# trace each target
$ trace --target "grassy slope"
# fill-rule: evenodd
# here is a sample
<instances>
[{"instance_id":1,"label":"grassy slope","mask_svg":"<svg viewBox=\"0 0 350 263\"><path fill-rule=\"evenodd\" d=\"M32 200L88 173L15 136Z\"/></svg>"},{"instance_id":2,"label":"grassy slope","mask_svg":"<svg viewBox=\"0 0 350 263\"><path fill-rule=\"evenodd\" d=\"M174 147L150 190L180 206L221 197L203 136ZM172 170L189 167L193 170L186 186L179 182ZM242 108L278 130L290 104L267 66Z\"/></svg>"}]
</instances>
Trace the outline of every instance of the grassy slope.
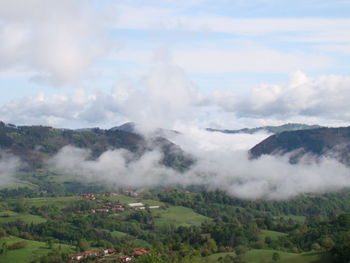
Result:
<instances>
[{"instance_id":1,"label":"grassy slope","mask_svg":"<svg viewBox=\"0 0 350 263\"><path fill-rule=\"evenodd\" d=\"M269 237L274 240L278 239L278 238L286 235L285 233L274 231L266 230L262 230L260 234L259 232L259 239L263 240L267 237Z\"/></svg>"},{"instance_id":2,"label":"grassy slope","mask_svg":"<svg viewBox=\"0 0 350 263\"><path fill-rule=\"evenodd\" d=\"M276 252L280 255L281 260L278 262L283 263L304 263L319 262L320 258L320 254L318 253L303 253L299 254L284 252L276 251L274 250L254 249L249 251L242 256L243 259L250 263L261 263L270 262L272 258L273 253ZM326 263L328 262L324 262L322 263Z\"/></svg>"},{"instance_id":3,"label":"grassy slope","mask_svg":"<svg viewBox=\"0 0 350 263\"><path fill-rule=\"evenodd\" d=\"M144 240L140 239L138 239L135 237L126 233L118 231L114 231L110 232L112 236L117 238L130 240L135 246L145 247L146 246L150 246L150 244Z\"/></svg>"},{"instance_id":4,"label":"grassy slope","mask_svg":"<svg viewBox=\"0 0 350 263\"><path fill-rule=\"evenodd\" d=\"M14 179L7 183L5 183L0 186L0 190L3 189L7 188L8 189L16 189L22 187L27 187L31 189L35 189L39 187L38 186L27 181L26 180Z\"/></svg>"},{"instance_id":5,"label":"grassy slope","mask_svg":"<svg viewBox=\"0 0 350 263\"><path fill-rule=\"evenodd\" d=\"M25 213L18 213L11 211L3 211L1 212L0 213L0 223L3 223L12 222L20 219L26 223L32 223L36 224L45 222L46 220L45 218L35 215L33 215Z\"/></svg>"},{"instance_id":6,"label":"grassy slope","mask_svg":"<svg viewBox=\"0 0 350 263\"><path fill-rule=\"evenodd\" d=\"M1 239L0 240L0 246L5 242L10 245L16 242L23 241L27 241L27 246L23 248L16 250L11 250L4 254L0 255L0 263L25 263L29 262L34 259L47 254L52 250L46 246L48 245L44 242L40 242L31 240L26 240L12 236ZM61 243L61 248L64 250L68 250L69 252L73 252L72 247ZM54 244L54 248L58 248L59 244Z\"/></svg>"},{"instance_id":7,"label":"grassy slope","mask_svg":"<svg viewBox=\"0 0 350 263\"><path fill-rule=\"evenodd\" d=\"M31 206L35 206L37 207L51 205L55 205L60 208L64 208L66 206L70 203L79 200L83 199L82 198L78 196L68 196L66 197L59 197L39 198L28 198L24 199L26 205Z\"/></svg>"},{"instance_id":8,"label":"grassy slope","mask_svg":"<svg viewBox=\"0 0 350 263\"><path fill-rule=\"evenodd\" d=\"M111 201L125 204L141 202L148 205L153 206L151 205L156 205L161 206L166 204L163 203L158 201L133 197L128 196L120 194L121 195L105 197L102 199L106 199Z\"/></svg>"},{"instance_id":9,"label":"grassy slope","mask_svg":"<svg viewBox=\"0 0 350 263\"><path fill-rule=\"evenodd\" d=\"M221 257L225 257L227 255L235 256L235 253L233 252L228 253L224 252L222 253L216 253L206 257L206 259L210 262L218 262L219 258Z\"/></svg>"},{"instance_id":10,"label":"grassy slope","mask_svg":"<svg viewBox=\"0 0 350 263\"><path fill-rule=\"evenodd\" d=\"M199 225L205 221L211 220L211 219L205 216L199 214L193 211L192 209L180 206L170 206L169 208L163 209L156 209L152 210L153 214L157 217L160 217L155 219L155 224L156 226L160 226L166 224L172 224L176 226L180 226Z\"/></svg>"},{"instance_id":11,"label":"grassy slope","mask_svg":"<svg viewBox=\"0 0 350 263\"><path fill-rule=\"evenodd\" d=\"M280 255L280 259L279 263L330 263L332 262L324 258L321 259L322 254L318 253L305 253L297 254L272 250L258 249L254 249L249 251L242 255L242 259L249 263L268 263L272 262L272 256L276 251ZM209 262L218 262L219 257L223 257L226 255L230 255L235 256L234 252L230 253L218 253L208 256Z\"/></svg>"}]
</instances>

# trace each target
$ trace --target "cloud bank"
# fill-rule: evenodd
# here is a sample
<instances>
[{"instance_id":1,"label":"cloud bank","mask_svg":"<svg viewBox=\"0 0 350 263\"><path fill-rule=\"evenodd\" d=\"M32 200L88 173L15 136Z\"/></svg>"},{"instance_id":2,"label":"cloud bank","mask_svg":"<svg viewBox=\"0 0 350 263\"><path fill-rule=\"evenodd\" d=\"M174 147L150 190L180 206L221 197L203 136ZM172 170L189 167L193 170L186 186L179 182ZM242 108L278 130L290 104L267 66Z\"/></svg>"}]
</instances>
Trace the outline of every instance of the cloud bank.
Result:
<instances>
[{"instance_id":1,"label":"cloud bank","mask_svg":"<svg viewBox=\"0 0 350 263\"><path fill-rule=\"evenodd\" d=\"M51 95L39 94L10 102L0 108L0 118L6 122L21 124L45 124L54 126L73 125L80 127L89 126L115 126L120 123L128 121L134 121L147 130L155 129L159 127L173 129L180 123L196 123L201 127L210 126L235 129L245 127L268 125L277 125L287 121L326 125L346 125L350 120L350 92L348 88L350 84L350 77L334 75L328 75L317 77L311 77L300 71L291 74L289 81L284 84L263 84L245 93L236 93L232 91L218 89L208 94L200 92L182 69L161 55L162 59L154 61L148 73L135 84L128 81L120 82L108 92L96 91L98 92L77 89L68 93L58 93Z\"/></svg>"},{"instance_id":2,"label":"cloud bank","mask_svg":"<svg viewBox=\"0 0 350 263\"><path fill-rule=\"evenodd\" d=\"M206 98L207 103L217 105L227 112L232 112L241 117L260 118L274 117L278 119L289 119L296 116L314 118L334 119L346 121L350 120L348 99L350 99L350 92L348 88L350 84L350 78L346 76L328 75L329 76L311 77L307 76L304 72L297 71L290 75L289 83L283 84L265 84L253 89L246 95L240 96L231 92L215 91Z\"/></svg>"},{"instance_id":3,"label":"cloud bank","mask_svg":"<svg viewBox=\"0 0 350 263\"><path fill-rule=\"evenodd\" d=\"M258 199L277 200L292 198L301 194L310 193L322 193L335 191L350 187L350 173L349 169L335 160L325 158L316 163L312 156L306 156L302 162L296 165L289 164L287 157L264 156L257 160L249 160L246 150L268 135L267 134L247 135L231 135L208 132L194 128L187 130L187 134L179 135L173 138L175 142L198 160L187 172L181 173L161 165L162 154L158 150L151 151L138 158L126 150L113 150L105 152L97 160L92 160L88 151L67 146L49 161L49 167L58 173L74 176L79 180L97 181L114 188L142 188L183 186L184 187L192 185L204 187L209 190L221 189L231 195L239 198L254 200Z\"/></svg>"},{"instance_id":4,"label":"cloud bank","mask_svg":"<svg viewBox=\"0 0 350 263\"><path fill-rule=\"evenodd\" d=\"M16 171L22 166L21 162L19 158L7 153L0 151L0 186L5 186L10 183L13 182Z\"/></svg>"}]
</instances>

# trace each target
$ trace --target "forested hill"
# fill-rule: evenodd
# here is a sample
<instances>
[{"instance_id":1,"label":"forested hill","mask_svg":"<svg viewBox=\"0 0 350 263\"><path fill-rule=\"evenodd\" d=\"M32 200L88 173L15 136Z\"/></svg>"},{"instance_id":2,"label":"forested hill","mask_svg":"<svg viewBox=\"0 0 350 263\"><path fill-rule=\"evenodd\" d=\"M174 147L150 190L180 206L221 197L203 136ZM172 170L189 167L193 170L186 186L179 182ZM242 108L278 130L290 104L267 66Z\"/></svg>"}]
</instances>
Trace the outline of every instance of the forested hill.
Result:
<instances>
[{"instance_id":1,"label":"forested hill","mask_svg":"<svg viewBox=\"0 0 350 263\"><path fill-rule=\"evenodd\" d=\"M163 164L178 169L185 169L193 162L192 158L185 154L178 146L166 139L161 137L156 137L148 139L140 135L125 131L111 129L107 130L96 128L76 130L64 129L60 129L44 126L17 126L0 122L0 148L5 151L19 156L32 167L39 167L45 159L57 153L63 146L70 145L91 150L93 157L97 157L107 150L123 148L139 155L141 155L147 151L155 149L160 149L164 154Z\"/></svg>"},{"instance_id":2,"label":"forested hill","mask_svg":"<svg viewBox=\"0 0 350 263\"><path fill-rule=\"evenodd\" d=\"M207 128L206 131L217 132L232 134L243 133L249 134L253 134L257 132L279 133L286 131L290 131L303 130L320 128L322 126L316 125L311 125L295 123L288 123L283 125L277 126L265 126L253 128L245 128L236 130L222 129L217 129Z\"/></svg>"},{"instance_id":3,"label":"forested hill","mask_svg":"<svg viewBox=\"0 0 350 263\"><path fill-rule=\"evenodd\" d=\"M252 148L250 152L252 158L256 158L267 153L269 155L274 154L281 154L281 155L298 150L293 157L296 160L305 153L312 154L317 156L330 155L337 158L344 163L350 164L350 127L344 127L340 128L323 128L307 130L289 131L276 134L269 137Z\"/></svg>"}]
</instances>

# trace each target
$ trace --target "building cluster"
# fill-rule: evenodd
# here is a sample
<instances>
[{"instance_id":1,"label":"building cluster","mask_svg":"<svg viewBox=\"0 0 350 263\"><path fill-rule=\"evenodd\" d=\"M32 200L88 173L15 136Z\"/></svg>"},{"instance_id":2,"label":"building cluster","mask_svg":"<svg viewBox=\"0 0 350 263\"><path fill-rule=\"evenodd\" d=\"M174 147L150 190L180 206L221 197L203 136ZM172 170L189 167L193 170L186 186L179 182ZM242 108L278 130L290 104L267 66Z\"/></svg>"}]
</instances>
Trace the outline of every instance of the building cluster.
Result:
<instances>
[{"instance_id":1,"label":"building cluster","mask_svg":"<svg viewBox=\"0 0 350 263\"><path fill-rule=\"evenodd\" d=\"M130 209L139 210L144 210L147 208L152 209L156 209L161 207L159 206L148 206L140 202L136 203L123 204L119 203L116 203L106 200L100 198L103 197L111 195L118 195L117 193L103 194L97 194L87 193L85 194L80 194L80 196L86 200L92 201L97 204L98 204L98 207L96 208L91 209L83 211L77 211L75 212L80 214L91 213L108 213L112 212L116 213L125 211L126 207ZM132 194L138 194L134 191L130 190L126 190L122 193L131 195Z\"/></svg>"},{"instance_id":2,"label":"building cluster","mask_svg":"<svg viewBox=\"0 0 350 263\"><path fill-rule=\"evenodd\" d=\"M141 203L129 203L128 206L133 209L138 210L145 210L146 208L145 204ZM159 206L148 206L147 208L152 209L156 209L161 207Z\"/></svg>"},{"instance_id":3,"label":"building cluster","mask_svg":"<svg viewBox=\"0 0 350 263\"><path fill-rule=\"evenodd\" d=\"M94 213L100 213L117 212L121 212L125 211L125 208L123 204L121 204L110 202L105 202L100 208L92 209L91 212ZM99 201L98 199L97 201Z\"/></svg>"},{"instance_id":4,"label":"building cluster","mask_svg":"<svg viewBox=\"0 0 350 263\"><path fill-rule=\"evenodd\" d=\"M144 249L137 248L127 255L118 255L117 251L113 249L104 249L96 250L86 251L79 253L70 255L69 258L71 262L80 261L84 259L91 258L93 257L97 259L101 259L106 257L110 257L117 256L120 262L131 262L136 258L143 255L149 254L149 251ZM100 261L95 261L98 262Z\"/></svg>"},{"instance_id":5,"label":"building cluster","mask_svg":"<svg viewBox=\"0 0 350 263\"><path fill-rule=\"evenodd\" d=\"M94 250L86 251L79 253L70 255L69 258L70 260L74 261L78 261L91 257L95 257L99 258L109 256L115 255L116 254L116 250L112 249L101 249L99 250Z\"/></svg>"},{"instance_id":6,"label":"building cluster","mask_svg":"<svg viewBox=\"0 0 350 263\"><path fill-rule=\"evenodd\" d=\"M86 193L84 194L80 194L81 197L87 200L93 201L100 197L106 196L106 194L100 194L90 193Z\"/></svg>"},{"instance_id":7,"label":"building cluster","mask_svg":"<svg viewBox=\"0 0 350 263\"><path fill-rule=\"evenodd\" d=\"M149 254L149 251L148 251L144 249L134 249L132 253L129 255L123 255L119 256L120 263L121 262L130 262L134 260L136 258L143 255Z\"/></svg>"},{"instance_id":8,"label":"building cluster","mask_svg":"<svg viewBox=\"0 0 350 263\"><path fill-rule=\"evenodd\" d=\"M81 194L80 196L86 200L92 201L98 204L99 204L98 208L94 208L89 210L83 211L77 211L75 212L80 214L91 213L105 213L114 212L116 213L125 211L125 205L118 203L111 202L107 200L100 199L98 198L114 194L116 193L108 194L94 194L88 193L86 194Z\"/></svg>"}]
</instances>

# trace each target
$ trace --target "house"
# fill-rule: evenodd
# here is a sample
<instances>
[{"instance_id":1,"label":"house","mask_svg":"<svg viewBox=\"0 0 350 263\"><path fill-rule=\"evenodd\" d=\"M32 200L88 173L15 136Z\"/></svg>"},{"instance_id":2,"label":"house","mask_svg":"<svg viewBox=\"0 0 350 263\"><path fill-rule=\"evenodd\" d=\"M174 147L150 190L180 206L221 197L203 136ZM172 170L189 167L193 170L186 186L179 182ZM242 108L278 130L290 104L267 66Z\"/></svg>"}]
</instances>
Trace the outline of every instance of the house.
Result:
<instances>
[{"instance_id":1,"label":"house","mask_svg":"<svg viewBox=\"0 0 350 263\"><path fill-rule=\"evenodd\" d=\"M128 206L132 208L141 207L145 206L144 205L144 204L140 202L141 203L129 203Z\"/></svg>"},{"instance_id":2,"label":"house","mask_svg":"<svg viewBox=\"0 0 350 263\"><path fill-rule=\"evenodd\" d=\"M86 251L76 254L70 255L69 258L74 261L79 261L83 259L85 259L89 257L95 256L97 257L101 257L115 254L116 252L116 250L112 249L103 249L99 250L96 250Z\"/></svg>"},{"instance_id":3,"label":"house","mask_svg":"<svg viewBox=\"0 0 350 263\"><path fill-rule=\"evenodd\" d=\"M93 250L89 251L85 251L77 254L74 254L68 257L72 260L74 260L79 261L86 258L93 256L98 256L100 255L100 251L98 250Z\"/></svg>"},{"instance_id":4,"label":"house","mask_svg":"<svg viewBox=\"0 0 350 263\"><path fill-rule=\"evenodd\" d=\"M119 260L122 262L128 262L132 261L132 258L128 256L119 256Z\"/></svg>"},{"instance_id":5,"label":"house","mask_svg":"<svg viewBox=\"0 0 350 263\"><path fill-rule=\"evenodd\" d=\"M133 257L134 256L136 257L144 255L149 254L149 251L148 251L144 249L134 249Z\"/></svg>"},{"instance_id":6,"label":"house","mask_svg":"<svg viewBox=\"0 0 350 263\"><path fill-rule=\"evenodd\" d=\"M112 255L116 253L116 250L114 249L103 249L101 250L101 254L103 254L105 256Z\"/></svg>"}]
</instances>

